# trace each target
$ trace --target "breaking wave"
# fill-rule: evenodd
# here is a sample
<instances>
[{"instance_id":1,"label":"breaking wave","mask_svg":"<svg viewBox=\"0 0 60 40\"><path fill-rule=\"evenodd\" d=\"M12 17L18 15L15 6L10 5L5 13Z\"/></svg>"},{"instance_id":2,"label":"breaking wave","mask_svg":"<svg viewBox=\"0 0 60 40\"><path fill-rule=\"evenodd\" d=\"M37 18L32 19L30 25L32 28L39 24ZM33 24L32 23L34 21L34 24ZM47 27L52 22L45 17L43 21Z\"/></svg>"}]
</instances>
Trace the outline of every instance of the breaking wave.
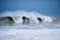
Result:
<instances>
[{"instance_id":1,"label":"breaking wave","mask_svg":"<svg viewBox=\"0 0 60 40\"><path fill-rule=\"evenodd\" d=\"M35 40L56 40L60 39L60 17L55 17L43 15L42 14L35 11L30 12L19 10L17 11L6 11L0 14L0 39L3 40L32 40L30 39ZM26 19L27 21L26 25L25 23L23 24L23 20L24 18L28 18ZM39 18L38 17L39 20L37 20L37 18L38 16ZM22 20L23 15L24 17ZM29 21L27 20L30 19ZM40 22L38 21L40 20ZM13 19L13 20L12 21L12 19ZM24 21L25 22L25 19ZM41 22L41 20L42 20L42 21ZM37 30L36 31L36 29L37 29ZM27 37L26 38L26 36L27 36Z\"/></svg>"},{"instance_id":2,"label":"breaking wave","mask_svg":"<svg viewBox=\"0 0 60 40\"><path fill-rule=\"evenodd\" d=\"M7 11L9 12L6 11L2 13L1 14L0 16L3 16L1 17L6 16L17 17L20 22L22 21L19 19L23 19L21 17L25 16L26 17L27 17L32 20L34 20L31 22L35 21L37 23L38 22L37 17L40 17L43 21L44 22L52 22L53 20L50 16L46 16L39 13L35 11L30 12L22 11L15 11L11 12Z\"/></svg>"},{"instance_id":3,"label":"breaking wave","mask_svg":"<svg viewBox=\"0 0 60 40\"><path fill-rule=\"evenodd\" d=\"M54 17L54 16L47 16L47 15L42 15L42 14L36 11L32 11L32 12L27 12L28 11L18 10L18 11L5 11L5 12L3 12L0 14L0 20L2 19L1 17L9 17L9 16L13 18L14 22L13 24L11 23L11 25L10 25L10 22L9 19L4 19L4 20L0 21L0 25L4 25L5 26L5 25L10 25L10 26L13 25L16 26L15 28L17 27L17 24L20 28L39 28L40 27L41 28L41 27L44 27L45 28L45 27L51 28L51 26L53 26L52 28L54 27L56 28L57 27L60 28L60 20L59 17ZM30 20L29 19L30 23L29 22L25 23L25 25L23 25L23 19L22 18L24 15L26 18L29 18ZM39 20L37 20L37 17L39 17L40 18L40 23ZM6 26L6 28L11 28ZM41 22L41 20L43 21ZM26 26L26 25L28 25ZM22 26L24 26L22 27ZM27 27L27 26L29 26ZM34 27L33 27L34 26ZM2 28L2 27L1 28Z\"/></svg>"}]
</instances>

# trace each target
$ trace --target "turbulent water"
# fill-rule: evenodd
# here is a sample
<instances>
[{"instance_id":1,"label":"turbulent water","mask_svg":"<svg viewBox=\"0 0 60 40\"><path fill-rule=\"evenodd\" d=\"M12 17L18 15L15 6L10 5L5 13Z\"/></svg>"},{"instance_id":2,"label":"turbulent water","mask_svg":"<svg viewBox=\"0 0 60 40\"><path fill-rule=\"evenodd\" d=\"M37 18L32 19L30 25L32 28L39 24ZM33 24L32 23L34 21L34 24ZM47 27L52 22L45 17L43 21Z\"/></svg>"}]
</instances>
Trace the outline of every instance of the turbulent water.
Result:
<instances>
[{"instance_id":1,"label":"turbulent water","mask_svg":"<svg viewBox=\"0 0 60 40\"><path fill-rule=\"evenodd\" d=\"M22 10L23 11L19 10L17 11L12 11L14 12L8 11L2 12L0 15L0 40L60 40L60 17L52 16L42 15L42 14L35 11L29 12L24 11ZM29 18L30 20L31 18L30 23L24 24L23 25L23 21L21 17L24 16L25 16ZM8 19L1 20L3 16L4 17L8 17L6 16L10 16L14 19L14 23L10 23L10 20ZM44 22L39 22L37 19L37 17L40 17L43 21ZM15 19L16 16L17 19Z\"/></svg>"},{"instance_id":2,"label":"turbulent water","mask_svg":"<svg viewBox=\"0 0 60 40\"><path fill-rule=\"evenodd\" d=\"M6 11L2 13L1 12L0 19L1 20L1 17L11 16L14 20L16 22L12 24L9 23L11 22L7 19L5 19L1 21L0 20L0 25L1 27L0 28L17 28L29 29L33 29L46 28L60 28L60 17L49 16L43 15L42 14L35 11L30 12L22 11L24 10L20 10L11 12L10 11ZM22 18L20 17L25 16L29 18L30 19L31 19L30 23L28 24L22 24L23 22ZM39 17L44 21L42 22L39 23L39 20L38 22L37 17ZM13 18L16 17L18 19ZM17 26L18 24L18 27ZM5 26L6 26L7 27L5 27ZM11 26L12 27L10 27L10 26Z\"/></svg>"}]
</instances>

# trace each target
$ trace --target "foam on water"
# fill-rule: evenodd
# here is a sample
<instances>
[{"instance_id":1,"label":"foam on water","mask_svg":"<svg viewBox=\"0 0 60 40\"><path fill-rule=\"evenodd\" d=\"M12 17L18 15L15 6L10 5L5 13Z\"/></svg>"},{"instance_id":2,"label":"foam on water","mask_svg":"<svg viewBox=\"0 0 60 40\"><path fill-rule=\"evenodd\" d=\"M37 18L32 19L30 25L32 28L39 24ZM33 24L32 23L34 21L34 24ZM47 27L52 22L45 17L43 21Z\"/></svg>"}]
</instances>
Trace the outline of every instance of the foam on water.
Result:
<instances>
[{"instance_id":1,"label":"foam on water","mask_svg":"<svg viewBox=\"0 0 60 40\"><path fill-rule=\"evenodd\" d=\"M40 17L43 21L44 22L52 22L54 20L49 16L42 15L42 14L35 11L29 12L21 10L17 10L19 11L12 11L14 12L6 11L2 13L1 14L0 16L3 16L1 17L6 16L12 16L13 18L16 17L18 18L18 21L14 21L17 23L22 23L22 18L20 17L25 16L31 19L31 22L35 23L33 22L38 23L39 23L37 19L37 17Z\"/></svg>"},{"instance_id":2,"label":"foam on water","mask_svg":"<svg viewBox=\"0 0 60 40\"><path fill-rule=\"evenodd\" d=\"M1 26L1 28L24 28L24 29L29 29L30 28L30 29L33 28L34 29L34 28L37 28L38 29L38 28L60 28L60 22L59 22L59 18L56 18L56 17L50 17L50 16L43 15L40 13L39 12L33 11L32 12L23 11L23 10L17 10L17 11L5 11L5 12L1 13L0 17L4 17L4 16L11 16L14 19L15 23L11 25L8 23L8 20L0 21L0 25L2 25L3 24L4 25L3 27ZM25 16L32 20L30 20L30 24L22 24L23 23L22 16ZM40 17L44 21L39 23L39 21L37 20L37 17ZM12 26L12 27L9 27L9 26ZM15 19L16 17L17 19ZM6 27L4 27L6 25ZM17 25L19 26L17 27ZM14 27L14 26L16 26ZM24 26L22 27L22 26ZM7 23L6 23L7 22ZM59 22L59 23L58 22ZM28 27L27 27L28 26ZM53 27L52 27L53 26Z\"/></svg>"},{"instance_id":3,"label":"foam on water","mask_svg":"<svg viewBox=\"0 0 60 40\"><path fill-rule=\"evenodd\" d=\"M59 20L60 17L52 17L44 15L42 15L42 14L35 11L29 12L21 10L17 10L19 11L6 11L2 13L1 13L0 17L2 17L10 16L14 19L15 23L13 24L8 24L10 23L8 19L7 19L0 21L0 40L60 40L60 18ZM23 21L21 17L24 16L25 16L31 19L30 23L31 22L30 24L22 24ZM39 23L37 19L36 18L36 17L40 17L43 21L43 23ZM17 19L14 18L17 17ZM0 19L1 19L2 18L0 18Z\"/></svg>"}]
</instances>

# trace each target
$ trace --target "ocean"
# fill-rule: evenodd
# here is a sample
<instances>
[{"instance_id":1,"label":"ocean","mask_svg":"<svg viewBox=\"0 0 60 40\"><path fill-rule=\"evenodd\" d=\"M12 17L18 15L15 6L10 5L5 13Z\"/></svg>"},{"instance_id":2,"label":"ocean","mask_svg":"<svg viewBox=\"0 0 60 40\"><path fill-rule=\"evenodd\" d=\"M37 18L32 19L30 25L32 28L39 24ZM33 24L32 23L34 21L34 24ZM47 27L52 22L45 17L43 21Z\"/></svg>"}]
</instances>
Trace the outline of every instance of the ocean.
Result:
<instances>
[{"instance_id":1,"label":"ocean","mask_svg":"<svg viewBox=\"0 0 60 40\"><path fill-rule=\"evenodd\" d=\"M40 12L32 11L32 12L27 12L28 11L18 10L18 11L13 11L12 13L11 11L6 11L0 14L0 40L60 40L60 17L57 16L47 16L47 15L44 15L38 12ZM25 24L23 24L22 16L25 16L32 20L30 20L30 23L25 23ZM14 23L10 23L10 20L7 19L3 19L5 17L11 16L14 19ZM42 19L42 22L40 22L37 20L37 17L40 17ZM17 17L15 18L15 17ZM16 18L18 18L16 19ZM3 19L3 20L2 19Z\"/></svg>"}]
</instances>

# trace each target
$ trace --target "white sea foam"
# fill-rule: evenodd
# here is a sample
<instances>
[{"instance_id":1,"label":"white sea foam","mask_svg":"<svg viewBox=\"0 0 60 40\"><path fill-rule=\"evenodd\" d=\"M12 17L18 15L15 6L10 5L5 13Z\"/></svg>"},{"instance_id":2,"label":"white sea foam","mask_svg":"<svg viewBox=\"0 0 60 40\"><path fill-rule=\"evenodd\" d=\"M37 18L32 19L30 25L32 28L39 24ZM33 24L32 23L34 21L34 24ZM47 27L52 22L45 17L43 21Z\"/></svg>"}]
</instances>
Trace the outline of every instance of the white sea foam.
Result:
<instances>
[{"instance_id":1,"label":"white sea foam","mask_svg":"<svg viewBox=\"0 0 60 40\"><path fill-rule=\"evenodd\" d=\"M48 21L48 23L53 22L53 19L49 16L43 15L40 13L36 11L29 12L21 10L16 10L18 11L6 11L2 13L1 14L0 16L9 16L13 17L13 18L15 21L15 23L22 23L23 22L22 17L23 16L25 16L31 19L30 23L37 23L38 25L39 21L38 22L37 17L40 17L43 21L43 23L47 23ZM14 17L17 17L18 19L17 21Z\"/></svg>"},{"instance_id":2,"label":"white sea foam","mask_svg":"<svg viewBox=\"0 0 60 40\"><path fill-rule=\"evenodd\" d=\"M2 13L1 13L0 17L9 16L13 17L14 21L15 19L15 24L11 25L8 25L8 24L9 23L5 23L9 21L7 19L2 22L1 20L0 23L5 24L3 23L7 24L5 27L5 25L1 26L0 27L0 39L3 40L60 40L60 24L59 23L57 24L51 23L54 22L59 22L60 21L59 18L52 17L44 15L42 15L42 14L35 11L29 12L21 10L17 10L19 11L6 11ZM20 23L24 22L23 21L21 17L24 16L31 18L29 19L31 19L30 23L31 21L31 24L25 24L27 25L19 24ZM37 19L36 18L36 17L40 17L43 21L43 23L41 24L37 24L39 23ZM14 18L17 17L17 20ZM18 24L16 24L17 22ZM58 19L58 20L57 21L57 19ZM36 24L33 24L34 23ZM0 24L0 25L1 25L2 24Z\"/></svg>"},{"instance_id":3,"label":"white sea foam","mask_svg":"<svg viewBox=\"0 0 60 40\"><path fill-rule=\"evenodd\" d=\"M0 17L4 17L4 16L11 16L14 20L15 21L15 24L12 24L13 26L12 27L9 26L10 24L9 24L9 20L6 19L6 20L0 21L0 27L1 25L5 26L5 25L7 25L6 27L1 27L1 28L12 28L13 27L13 28L24 28L25 29L25 28L30 28L31 29L31 28L34 29L34 28L37 28L38 29L38 28L60 28L60 23L58 23L59 22L59 18L51 17L50 16L43 15L40 13L35 11L32 11L32 12L23 11L23 10L17 10L17 11L6 11L1 13ZM23 24L23 19L22 19L22 16L25 16L32 20L30 20L30 23L29 24L26 24L25 25ZM39 23L39 21L37 20L37 17L40 17L44 21ZM17 25L19 26L17 27ZM55 24L55 23L57 23ZM16 26L14 27L14 26ZM35 26L33 27L33 26ZM52 27L52 26L54 26ZM0 18L1 19L1 18ZM23 27L22 26L23 26ZM28 27L27 27L28 26Z\"/></svg>"}]
</instances>

